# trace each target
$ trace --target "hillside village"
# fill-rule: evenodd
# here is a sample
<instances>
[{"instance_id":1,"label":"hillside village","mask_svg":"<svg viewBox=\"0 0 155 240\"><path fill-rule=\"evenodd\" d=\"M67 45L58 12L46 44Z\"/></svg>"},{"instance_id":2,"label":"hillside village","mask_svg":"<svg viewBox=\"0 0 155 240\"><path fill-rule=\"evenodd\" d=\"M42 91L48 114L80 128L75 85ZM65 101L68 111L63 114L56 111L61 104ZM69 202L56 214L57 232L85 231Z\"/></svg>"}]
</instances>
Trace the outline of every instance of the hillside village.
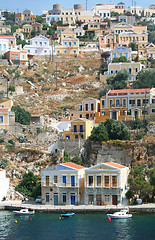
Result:
<instances>
[{"instance_id":1,"label":"hillside village","mask_svg":"<svg viewBox=\"0 0 155 240\"><path fill-rule=\"evenodd\" d=\"M82 4L75 4L71 9L64 9L60 3L54 4L52 9L42 11L42 15L36 15L30 10L25 10L21 13L0 10L0 169L1 189L0 200L7 199L22 199L40 196L43 204L62 205L109 205L126 204L135 201L136 196L146 202L154 202L155 192L154 178L155 160L155 39L154 31L155 13L155 5L153 4L144 9L140 6L133 6L127 7L122 1L117 4L97 4L89 10L85 9ZM31 179L33 173L36 178L36 191L23 190L23 178L28 175ZM135 180L134 187L131 179Z\"/></svg>"}]
</instances>

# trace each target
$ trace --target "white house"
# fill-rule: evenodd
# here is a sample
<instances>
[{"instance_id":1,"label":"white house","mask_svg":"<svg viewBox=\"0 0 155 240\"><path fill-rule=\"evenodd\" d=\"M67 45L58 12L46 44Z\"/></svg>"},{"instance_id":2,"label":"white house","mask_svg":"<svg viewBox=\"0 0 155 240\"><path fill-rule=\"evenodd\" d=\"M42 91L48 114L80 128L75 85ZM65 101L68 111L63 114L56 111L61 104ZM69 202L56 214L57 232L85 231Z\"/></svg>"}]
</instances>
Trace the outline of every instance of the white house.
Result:
<instances>
[{"instance_id":1,"label":"white house","mask_svg":"<svg viewBox=\"0 0 155 240\"><path fill-rule=\"evenodd\" d=\"M0 38L0 55L3 54L9 50L9 43L8 39Z\"/></svg>"},{"instance_id":2,"label":"white house","mask_svg":"<svg viewBox=\"0 0 155 240\"><path fill-rule=\"evenodd\" d=\"M8 189L9 189L9 183L10 179L8 178L6 178L6 171L2 169L0 169L0 201L5 197L6 197Z\"/></svg>"},{"instance_id":3,"label":"white house","mask_svg":"<svg viewBox=\"0 0 155 240\"><path fill-rule=\"evenodd\" d=\"M49 39L41 35L35 37L30 40L30 45L26 45L25 44L24 49L27 50L28 55L37 55L41 56L46 55L52 55L52 46L49 45Z\"/></svg>"},{"instance_id":4,"label":"white house","mask_svg":"<svg viewBox=\"0 0 155 240\"><path fill-rule=\"evenodd\" d=\"M62 163L58 165L47 168L41 171L41 180L42 200L43 204L58 205L75 205L76 203L80 203L84 200L84 196L83 195L82 190L84 186L84 172L85 168L84 167L71 162L65 162L67 163Z\"/></svg>"}]
</instances>

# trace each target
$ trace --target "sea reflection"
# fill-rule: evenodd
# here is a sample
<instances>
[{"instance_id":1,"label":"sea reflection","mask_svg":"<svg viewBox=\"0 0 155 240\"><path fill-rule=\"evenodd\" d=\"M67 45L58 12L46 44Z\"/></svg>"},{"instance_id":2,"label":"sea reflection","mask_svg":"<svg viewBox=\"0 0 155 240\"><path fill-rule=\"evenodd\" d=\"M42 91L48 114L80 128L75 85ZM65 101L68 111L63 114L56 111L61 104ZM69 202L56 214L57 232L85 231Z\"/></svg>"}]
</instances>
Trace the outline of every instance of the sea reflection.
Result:
<instances>
[{"instance_id":1,"label":"sea reflection","mask_svg":"<svg viewBox=\"0 0 155 240\"><path fill-rule=\"evenodd\" d=\"M11 231L12 221L13 221L11 212L4 211L0 211L0 238L1 240L6 238L10 232Z\"/></svg>"},{"instance_id":2,"label":"sea reflection","mask_svg":"<svg viewBox=\"0 0 155 240\"><path fill-rule=\"evenodd\" d=\"M130 218L131 219L112 219L113 236L112 236L113 238L111 239L116 239L116 235L117 237L117 239L121 239L130 240L134 239L135 233L134 227L132 225L132 221L134 221ZM124 237L125 235L125 239Z\"/></svg>"}]
</instances>

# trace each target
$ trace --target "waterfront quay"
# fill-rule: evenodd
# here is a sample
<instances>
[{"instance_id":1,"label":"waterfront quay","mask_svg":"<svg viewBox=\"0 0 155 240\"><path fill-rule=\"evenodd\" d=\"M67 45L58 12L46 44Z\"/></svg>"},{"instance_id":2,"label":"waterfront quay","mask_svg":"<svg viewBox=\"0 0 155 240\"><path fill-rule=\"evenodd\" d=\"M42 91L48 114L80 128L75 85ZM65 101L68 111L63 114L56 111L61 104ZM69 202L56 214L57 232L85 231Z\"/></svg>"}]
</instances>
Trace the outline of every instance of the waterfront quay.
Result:
<instances>
[{"instance_id":1,"label":"waterfront quay","mask_svg":"<svg viewBox=\"0 0 155 240\"><path fill-rule=\"evenodd\" d=\"M155 204L145 204L139 205L121 206L107 205L103 206L91 205L82 205L76 206L68 205L64 206L56 205L49 205L35 204L37 203L26 201L28 202L14 201L3 201L5 202L0 202L0 210L19 210L23 208L29 208L36 211L37 212L57 213L72 212L70 211L77 213L100 213L98 212L106 213L110 212L112 213L120 210L127 207L129 208L129 212L132 213L155 213Z\"/></svg>"}]
</instances>

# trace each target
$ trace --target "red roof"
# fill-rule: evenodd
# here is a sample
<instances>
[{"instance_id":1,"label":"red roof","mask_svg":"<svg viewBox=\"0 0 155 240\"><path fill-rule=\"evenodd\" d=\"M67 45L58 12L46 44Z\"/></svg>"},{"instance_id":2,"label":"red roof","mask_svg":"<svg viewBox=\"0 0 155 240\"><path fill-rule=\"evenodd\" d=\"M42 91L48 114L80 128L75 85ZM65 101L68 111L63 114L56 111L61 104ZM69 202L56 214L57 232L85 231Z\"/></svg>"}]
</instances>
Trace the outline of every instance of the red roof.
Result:
<instances>
[{"instance_id":1,"label":"red roof","mask_svg":"<svg viewBox=\"0 0 155 240\"><path fill-rule=\"evenodd\" d=\"M122 169L123 168L127 168L125 166L112 162L105 162L105 164L110 165L110 166Z\"/></svg>"},{"instance_id":2,"label":"red roof","mask_svg":"<svg viewBox=\"0 0 155 240\"><path fill-rule=\"evenodd\" d=\"M65 162L67 163L62 163L62 165L66 166L77 169L84 169L84 167L80 165L70 162Z\"/></svg>"},{"instance_id":3,"label":"red roof","mask_svg":"<svg viewBox=\"0 0 155 240\"><path fill-rule=\"evenodd\" d=\"M0 35L0 37L4 38L5 37L11 37L16 38L12 35Z\"/></svg>"},{"instance_id":4,"label":"red roof","mask_svg":"<svg viewBox=\"0 0 155 240\"><path fill-rule=\"evenodd\" d=\"M3 171L3 169L0 169L0 171Z\"/></svg>"},{"instance_id":5,"label":"red roof","mask_svg":"<svg viewBox=\"0 0 155 240\"><path fill-rule=\"evenodd\" d=\"M144 88L142 89L129 89L115 90L110 90L109 93L120 93L133 92L140 92L144 91L143 92L152 90L149 88Z\"/></svg>"},{"instance_id":6,"label":"red roof","mask_svg":"<svg viewBox=\"0 0 155 240\"><path fill-rule=\"evenodd\" d=\"M0 111L8 111L10 109L8 108L0 108Z\"/></svg>"}]
</instances>

